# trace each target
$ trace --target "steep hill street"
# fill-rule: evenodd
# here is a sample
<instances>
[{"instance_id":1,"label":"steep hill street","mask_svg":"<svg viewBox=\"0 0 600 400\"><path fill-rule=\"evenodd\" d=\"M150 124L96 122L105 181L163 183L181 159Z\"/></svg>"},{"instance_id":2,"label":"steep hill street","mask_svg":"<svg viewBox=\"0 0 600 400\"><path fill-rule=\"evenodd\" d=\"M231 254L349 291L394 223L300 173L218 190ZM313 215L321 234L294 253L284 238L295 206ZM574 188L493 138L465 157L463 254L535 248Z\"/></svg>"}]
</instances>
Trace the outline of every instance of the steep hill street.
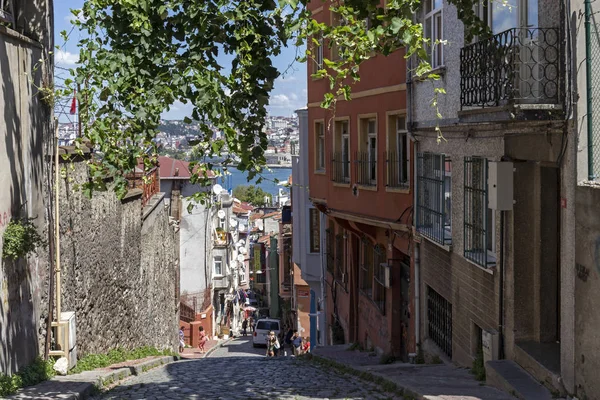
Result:
<instances>
[{"instance_id":1,"label":"steep hill street","mask_svg":"<svg viewBox=\"0 0 600 400\"><path fill-rule=\"evenodd\" d=\"M208 358L174 363L126 381L119 386L95 399L146 399L150 400L177 399L290 399L298 400L317 399L389 399L394 397L389 393L385 393L377 386L350 376L341 375L330 369L324 370L307 361L288 357L269 359L264 357L265 350L261 348L253 348L250 337L237 339L214 351Z\"/></svg>"}]
</instances>

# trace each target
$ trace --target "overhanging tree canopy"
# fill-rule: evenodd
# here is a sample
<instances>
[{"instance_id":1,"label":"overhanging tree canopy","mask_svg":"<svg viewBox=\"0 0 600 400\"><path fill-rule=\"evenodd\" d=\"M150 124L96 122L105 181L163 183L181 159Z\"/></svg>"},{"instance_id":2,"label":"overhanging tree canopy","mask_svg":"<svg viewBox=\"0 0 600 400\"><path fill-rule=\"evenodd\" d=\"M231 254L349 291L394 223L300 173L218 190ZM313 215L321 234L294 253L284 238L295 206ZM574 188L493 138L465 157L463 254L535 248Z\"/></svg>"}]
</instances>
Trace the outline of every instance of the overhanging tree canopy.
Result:
<instances>
[{"instance_id":1,"label":"overhanging tree canopy","mask_svg":"<svg viewBox=\"0 0 600 400\"><path fill-rule=\"evenodd\" d=\"M307 46L305 59L311 59L314 46L319 43L315 38L322 37L326 45L336 44L341 49L340 60L324 60L324 68L316 74L329 80L331 91L324 96L322 107L334 109L338 95L350 100L352 83L360 79L359 66L375 52L387 55L401 47L406 47L406 58L416 54L421 61L415 71L418 76L429 71L422 25L413 19L419 7L419 0L385 0L385 8L376 0L346 0L332 5L346 23L336 26L321 24L312 19L305 0L86 0L82 11L73 11L78 17L75 23L87 36L80 41L80 64L73 73L74 79L82 88L78 94L81 106L80 115L84 128L84 135L98 151L99 156L90 162L90 180L84 190L104 189L104 178L108 173L115 178L117 195L122 196L126 193L125 173L132 170L141 157L149 168L156 163L158 157L154 142L161 114L177 101L192 104L193 110L186 122L200 121L200 134L197 149L209 156L216 155L225 147L240 158L238 169L247 170L251 179L265 167L264 151L267 141L263 128L270 93L279 74L271 61L286 45ZM471 34L481 34L485 29L473 11L473 0L451 0L457 7ZM211 164L200 164L192 180L206 179L206 170ZM212 140L212 126L224 132L224 140ZM222 54L231 59L231 65L220 65L218 58Z\"/></svg>"}]
</instances>

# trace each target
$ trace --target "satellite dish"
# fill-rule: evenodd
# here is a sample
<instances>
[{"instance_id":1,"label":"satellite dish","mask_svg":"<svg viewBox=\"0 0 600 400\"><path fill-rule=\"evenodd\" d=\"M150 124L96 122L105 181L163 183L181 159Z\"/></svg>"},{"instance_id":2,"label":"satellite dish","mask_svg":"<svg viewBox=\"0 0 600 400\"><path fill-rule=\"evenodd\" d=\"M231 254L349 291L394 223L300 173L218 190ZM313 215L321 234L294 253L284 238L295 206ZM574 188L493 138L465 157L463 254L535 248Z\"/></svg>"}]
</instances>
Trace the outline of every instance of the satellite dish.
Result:
<instances>
[{"instance_id":1,"label":"satellite dish","mask_svg":"<svg viewBox=\"0 0 600 400\"><path fill-rule=\"evenodd\" d=\"M242 239L241 239L237 242L241 245L239 246L245 246L245 241Z\"/></svg>"},{"instance_id":2,"label":"satellite dish","mask_svg":"<svg viewBox=\"0 0 600 400\"><path fill-rule=\"evenodd\" d=\"M238 223L236 219L234 218L230 218L229 223L231 224L229 225L233 227L237 226Z\"/></svg>"},{"instance_id":3,"label":"satellite dish","mask_svg":"<svg viewBox=\"0 0 600 400\"><path fill-rule=\"evenodd\" d=\"M225 211L224 210L220 210L217 212L217 216L221 219L224 219L226 215Z\"/></svg>"},{"instance_id":4,"label":"satellite dish","mask_svg":"<svg viewBox=\"0 0 600 400\"><path fill-rule=\"evenodd\" d=\"M245 247L241 247L239 250L240 253L245 255L247 253L247 249Z\"/></svg>"},{"instance_id":5,"label":"satellite dish","mask_svg":"<svg viewBox=\"0 0 600 400\"><path fill-rule=\"evenodd\" d=\"M239 229L240 231L244 232L246 230L246 226L244 224L240 224Z\"/></svg>"},{"instance_id":6,"label":"satellite dish","mask_svg":"<svg viewBox=\"0 0 600 400\"><path fill-rule=\"evenodd\" d=\"M218 184L215 184L212 189L212 190L215 195L219 195L224 190L222 186Z\"/></svg>"},{"instance_id":7,"label":"satellite dish","mask_svg":"<svg viewBox=\"0 0 600 400\"><path fill-rule=\"evenodd\" d=\"M239 254L237 257L237 261L242 262L244 262L245 258L243 254Z\"/></svg>"}]
</instances>

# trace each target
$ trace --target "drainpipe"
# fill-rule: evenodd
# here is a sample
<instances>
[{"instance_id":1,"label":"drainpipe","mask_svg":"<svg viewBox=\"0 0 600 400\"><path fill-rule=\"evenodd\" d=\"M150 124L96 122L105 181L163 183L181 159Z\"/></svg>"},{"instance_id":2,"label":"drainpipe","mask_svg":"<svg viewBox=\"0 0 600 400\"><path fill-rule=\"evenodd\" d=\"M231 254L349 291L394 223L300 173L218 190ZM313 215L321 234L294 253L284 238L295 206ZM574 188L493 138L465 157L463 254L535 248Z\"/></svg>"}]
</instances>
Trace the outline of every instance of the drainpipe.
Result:
<instances>
[{"instance_id":1,"label":"drainpipe","mask_svg":"<svg viewBox=\"0 0 600 400\"><path fill-rule=\"evenodd\" d=\"M500 278L499 287L499 323L500 327L499 332L499 359L505 359L504 338L504 326L505 322L504 315L504 297L505 265L505 247L504 243L505 237L505 211L500 211L500 225L501 229L500 236L500 263L499 280Z\"/></svg>"},{"instance_id":2,"label":"drainpipe","mask_svg":"<svg viewBox=\"0 0 600 400\"><path fill-rule=\"evenodd\" d=\"M55 318L57 322L57 343L61 345L61 350L65 351L64 355L68 357L68 349L63 348L61 326L60 328L61 314L61 275L60 252L60 204L59 200L60 188L59 152L59 142L58 125L57 123L56 134L55 161L55 241L55 254L56 294L56 316Z\"/></svg>"},{"instance_id":3,"label":"drainpipe","mask_svg":"<svg viewBox=\"0 0 600 400\"><path fill-rule=\"evenodd\" d=\"M592 132L593 126L593 115L592 92L592 82L591 71L592 67L591 44L591 16L592 12L591 7L591 0L585 0L585 27L586 49L586 73L587 107L587 124L588 158L588 179L593 181L596 177L593 165L593 136Z\"/></svg>"},{"instance_id":4,"label":"drainpipe","mask_svg":"<svg viewBox=\"0 0 600 400\"><path fill-rule=\"evenodd\" d=\"M415 326L415 352L418 351L417 347L420 343L420 322L421 318L420 297L420 244L414 241L414 304ZM413 93L412 86L412 60L410 57L407 61L407 128L412 135L413 129L413 118L412 97ZM413 136L413 169L412 173L413 179L413 223L414 225L417 217L417 202L416 183L413 177L416 177L417 159L416 155L418 146L416 141Z\"/></svg>"}]
</instances>

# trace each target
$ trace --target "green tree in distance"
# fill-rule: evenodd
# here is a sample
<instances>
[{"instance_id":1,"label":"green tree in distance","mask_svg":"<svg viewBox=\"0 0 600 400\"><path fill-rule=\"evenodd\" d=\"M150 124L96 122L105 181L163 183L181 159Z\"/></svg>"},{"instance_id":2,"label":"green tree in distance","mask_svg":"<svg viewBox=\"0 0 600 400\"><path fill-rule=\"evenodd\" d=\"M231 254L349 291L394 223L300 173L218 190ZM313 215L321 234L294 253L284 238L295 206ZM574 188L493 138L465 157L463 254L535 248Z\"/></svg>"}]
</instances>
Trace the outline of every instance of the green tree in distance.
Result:
<instances>
[{"instance_id":1,"label":"green tree in distance","mask_svg":"<svg viewBox=\"0 0 600 400\"><path fill-rule=\"evenodd\" d=\"M264 191L260 187L253 185L238 185L233 191L233 196L243 202L247 202L254 206L258 207L262 206L266 204L265 197L268 197L270 203L273 195Z\"/></svg>"},{"instance_id":2,"label":"green tree in distance","mask_svg":"<svg viewBox=\"0 0 600 400\"><path fill-rule=\"evenodd\" d=\"M307 7L309 0L86 0L82 10L73 10L76 25L82 33L79 43L80 63L72 72L73 80L65 81L65 93L72 93L72 87L79 83L83 89L77 92L85 137L97 151L98 156L89 162L90 180L83 188L89 195L95 190L105 190L105 176L113 176L118 197L127 192L125 174L136 166L140 158L148 169L156 164L158 154L153 140L157 134L161 114L178 101L192 106L192 112L184 123L199 122L198 153L207 157L218 156L224 148L239 158L238 169L247 171L251 180L266 167L264 151L267 147L267 137L263 131L270 92L279 73L271 61L288 44L306 50L299 60L313 63L315 45L336 46L339 50L337 60L323 59L323 67L312 76L328 80L330 92L326 93L321 105L334 115L338 99L351 100L351 85L360 80L360 65L375 54L388 55L400 49L417 61L413 74L430 79L440 78L431 72L426 47L431 44L423 35L423 27L414 17L421 5L419 0L334 0L331 7L346 23L332 26L315 21ZM474 35L482 35L490 32L472 10L476 0L448 0L455 5L467 29L467 41ZM199 162L191 181L206 180L210 163ZM437 107L437 94L444 94L443 89L432 89L432 106ZM224 133L224 139L213 140L212 128ZM197 193L197 199L204 203L204 193ZM504 4L508 0L493 0Z\"/></svg>"}]
</instances>

